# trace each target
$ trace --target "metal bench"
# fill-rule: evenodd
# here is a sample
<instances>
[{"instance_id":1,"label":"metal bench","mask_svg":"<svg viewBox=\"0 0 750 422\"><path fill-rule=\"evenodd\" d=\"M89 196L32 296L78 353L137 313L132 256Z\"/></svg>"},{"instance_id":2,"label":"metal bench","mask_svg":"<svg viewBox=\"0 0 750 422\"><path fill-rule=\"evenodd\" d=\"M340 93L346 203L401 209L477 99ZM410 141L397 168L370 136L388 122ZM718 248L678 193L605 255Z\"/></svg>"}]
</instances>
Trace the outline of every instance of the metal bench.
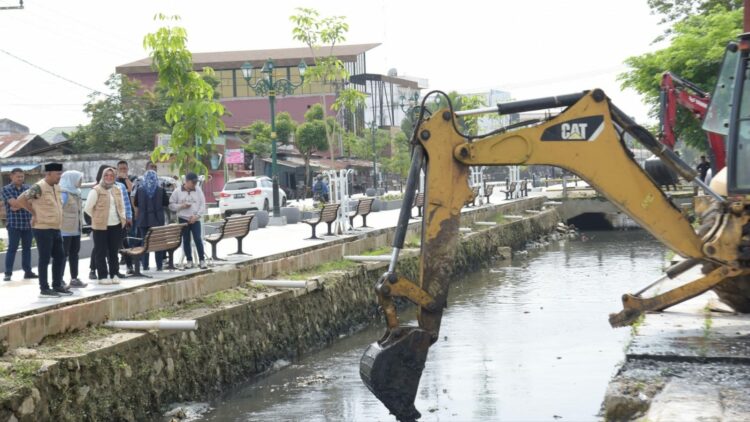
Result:
<instances>
[{"instance_id":1,"label":"metal bench","mask_svg":"<svg viewBox=\"0 0 750 422\"><path fill-rule=\"evenodd\" d=\"M334 235L331 229L332 225L336 220L338 216L338 210L341 204L325 204L323 208L320 212L317 218L302 220L302 222L311 226L312 232L312 236L305 240L316 239L321 239L316 236L316 227L319 223L324 222L328 225L328 231L326 235L330 236Z\"/></svg>"},{"instance_id":2,"label":"metal bench","mask_svg":"<svg viewBox=\"0 0 750 422\"><path fill-rule=\"evenodd\" d=\"M148 230L144 238L130 238L144 241L142 246L120 249L120 255L132 257L135 265L134 273L131 277L151 277L141 273L140 268L140 257L147 253L164 251L168 253L168 264L167 269L175 269L173 256L175 250L182 244L182 232L187 225L183 223L181 224L172 224L163 226L153 227Z\"/></svg>"},{"instance_id":3,"label":"metal bench","mask_svg":"<svg viewBox=\"0 0 750 422\"><path fill-rule=\"evenodd\" d=\"M506 190L501 190L501 192L505 193L506 197L505 199L511 199L516 189L517 183L515 180L508 185Z\"/></svg>"},{"instance_id":4,"label":"metal bench","mask_svg":"<svg viewBox=\"0 0 750 422\"><path fill-rule=\"evenodd\" d=\"M464 205L467 206L472 206L472 207L476 205L476 198L478 197L479 193L479 186L476 186L471 188L472 192L472 197L468 200L466 201Z\"/></svg>"},{"instance_id":5,"label":"metal bench","mask_svg":"<svg viewBox=\"0 0 750 422\"><path fill-rule=\"evenodd\" d=\"M237 252L228 255L250 255L243 252L242 246L242 242L249 232L254 215L233 216L225 218L222 223L218 228L219 232L207 235L203 238L211 244L212 254L212 260L224 261L225 260L217 257L217 243L224 239L233 238L237 239Z\"/></svg>"},{"instance_id":6,"label":"metal bench","mask_svg":"<svg viewBox=\"0 0 750 422\"><path fill-rule=\"evenodd\" d=\"M489 204L490 204L490 196L492 195L494 188L495 185L487 184L485 186L484 195L486 199L486 203Z\"/></svg>"},{"instance_id":7,"label":"metal bench","mask_svg":"<svg viewBox=\"0 0 750 422\"><path fill-rule=\"evenodd\" d=\"M418 211L418 213L417 217L422 217L423 215L423 211L425 195L424 192L418 192L415 196L412 204L412 208L416 207Z\"/></svg>"},{"instance_id":8,"label":"metal bench","mask_svg":"<svg viewBox=\"0 0 750 422\"><path fill-rule=\"evenodd\" d=\"M354 217L361 216L363 220L363 223L362 228L370 227L366 225L366 219L367 215L372 212L372 205L374 202L374 198L367 198L359 200L355 211L348 216L350 223L351 227L354 228Z\"/></svg>"}]
</instances>

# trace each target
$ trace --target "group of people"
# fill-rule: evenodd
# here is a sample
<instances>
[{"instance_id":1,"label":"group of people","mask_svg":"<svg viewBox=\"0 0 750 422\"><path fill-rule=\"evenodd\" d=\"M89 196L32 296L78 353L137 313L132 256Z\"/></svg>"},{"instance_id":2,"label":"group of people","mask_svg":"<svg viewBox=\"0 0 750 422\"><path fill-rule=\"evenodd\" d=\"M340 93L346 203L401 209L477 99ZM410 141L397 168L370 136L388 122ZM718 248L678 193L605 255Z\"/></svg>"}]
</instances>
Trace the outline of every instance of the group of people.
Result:
<instances>
[{"instance_id":1,"label":"group of people","mask_svg":"<svg viewBox=\"0 0 750 422\"><path fill-rule=\"evenodd\" d=\"M193 268L191 237L195 241L200 268L206 268L201 232L201 218L206 212L205 196L197 187L199 177L194 173L188 173L183 184L168 195L156 172L156 166L150 162L142 178L130 175L127 161L120 161L116 167L101 165L98 171L95 185L89 193L84 206L81 191L84 173L74 170L64 171L61 163L49 163L44 166L45 177L31 186L24 184L25 175L21 168L12 169L10 176L11 182L2 189L2 195L5 203L9 243L5 263L5 281L11 280L17 250L20 242L22 249L22 267L25 279L39 279L40 297L57 297L73 295L72 288L85 288L87 284L80 280L78 265L82 231L84 225L83 212L90 217L93 247L89 278L103 285L119 284L121 279L133 274L132 258L125 255L126 275L120 273L119 250L123 248L138 246L150 228L166 224L165 207L176 213L179 222L187 224L183 234L183 248L187 262L185 268ZM38 275L31 270L31 249L32 237L36 240L38 253ZM164 252L155 252L156 271L162 271ZM143 270L149 270L149 254L143 254L141 258ZM70 283L66 284L63 279L66 261L69 265ZM49 284L48 269L52 263L52 282Z\"/></svg>"}]
</instances>

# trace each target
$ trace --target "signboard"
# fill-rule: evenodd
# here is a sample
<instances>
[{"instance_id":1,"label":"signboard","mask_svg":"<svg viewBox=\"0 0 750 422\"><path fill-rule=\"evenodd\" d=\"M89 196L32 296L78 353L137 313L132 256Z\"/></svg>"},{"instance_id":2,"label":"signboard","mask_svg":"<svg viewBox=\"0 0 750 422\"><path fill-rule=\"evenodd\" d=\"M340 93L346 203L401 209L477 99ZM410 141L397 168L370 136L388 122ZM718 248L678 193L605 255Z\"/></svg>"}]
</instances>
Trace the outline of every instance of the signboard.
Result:
<instances>
[{"instance_id":1,"label":"signboard","mask_svg":"<svg viewBox=\"0 0 750 422\"><path fill-rule=\"evenodd\" d=\"M226 164L244 164L244 149L226 149Z\"/></svg>"}]
</instances>

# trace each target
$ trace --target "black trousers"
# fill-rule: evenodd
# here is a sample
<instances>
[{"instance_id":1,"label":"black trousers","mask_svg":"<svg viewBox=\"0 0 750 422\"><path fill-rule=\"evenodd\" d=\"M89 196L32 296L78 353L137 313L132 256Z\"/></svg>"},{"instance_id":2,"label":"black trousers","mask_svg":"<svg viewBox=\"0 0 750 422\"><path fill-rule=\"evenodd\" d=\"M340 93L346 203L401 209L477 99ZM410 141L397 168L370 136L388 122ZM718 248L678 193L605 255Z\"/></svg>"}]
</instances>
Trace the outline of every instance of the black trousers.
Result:
<instances>
[{"instance_id":1,"label":"black trousers","mask_svg":"<svg viewBox=\"0 0 750 422\"><path fill-rule=\"evenodd\" d=\"M70 270L71 279L78 278L78 268L79 256L81 241L81 235L75 236L63 236L64 253L67 259Z\"/></svg>"},{"instance_id":2,"label":"black trousers","mask_svg":"<svg viewBox=\"0 0 750 422\"><path fill-rule=\"evenodd\" d=\"M97 276L98 279L112 278L119 273L119 267L118 252L122 243L122 237L123 231L120 224L108 226L106 230L92 230L93 235Z\"/></svg>"},{"instance_id":3,"label":"black trousers","mask_svg":"<svg viewBox=\"0 0 750 422\"><path fill-rule=\"evenodd\" d=\"M52 263L52 287L64 287L63 277L65 262L65 257L63 249L63 244L60 230L50 229L33 229L33 233L37 243L37 247L39 256L38 261L38 273L40 290L45 290L50 288L48 281L48 267L51 259Z\"/></svg>"}]
</instances>

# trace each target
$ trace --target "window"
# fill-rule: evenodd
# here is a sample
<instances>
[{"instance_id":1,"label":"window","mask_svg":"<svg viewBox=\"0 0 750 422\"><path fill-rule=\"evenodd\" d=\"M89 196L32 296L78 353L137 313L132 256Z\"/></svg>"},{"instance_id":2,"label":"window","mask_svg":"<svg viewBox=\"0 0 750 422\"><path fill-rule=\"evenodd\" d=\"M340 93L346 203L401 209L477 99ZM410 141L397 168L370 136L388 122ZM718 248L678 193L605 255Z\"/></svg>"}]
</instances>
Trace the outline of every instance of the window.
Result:
<instances>
[{"instance_id":1,"label":"window","mask_svg":"<svg viewBox=\"0 0 750 422\"><path fill-rule=\"evenodd\" d=\"M252 189L257 187L256 181L245 181L239 180L237 181L231 181L226 184L224 188L225 191L237 190L241 190Z\"/></svg>"}]
</instances>

